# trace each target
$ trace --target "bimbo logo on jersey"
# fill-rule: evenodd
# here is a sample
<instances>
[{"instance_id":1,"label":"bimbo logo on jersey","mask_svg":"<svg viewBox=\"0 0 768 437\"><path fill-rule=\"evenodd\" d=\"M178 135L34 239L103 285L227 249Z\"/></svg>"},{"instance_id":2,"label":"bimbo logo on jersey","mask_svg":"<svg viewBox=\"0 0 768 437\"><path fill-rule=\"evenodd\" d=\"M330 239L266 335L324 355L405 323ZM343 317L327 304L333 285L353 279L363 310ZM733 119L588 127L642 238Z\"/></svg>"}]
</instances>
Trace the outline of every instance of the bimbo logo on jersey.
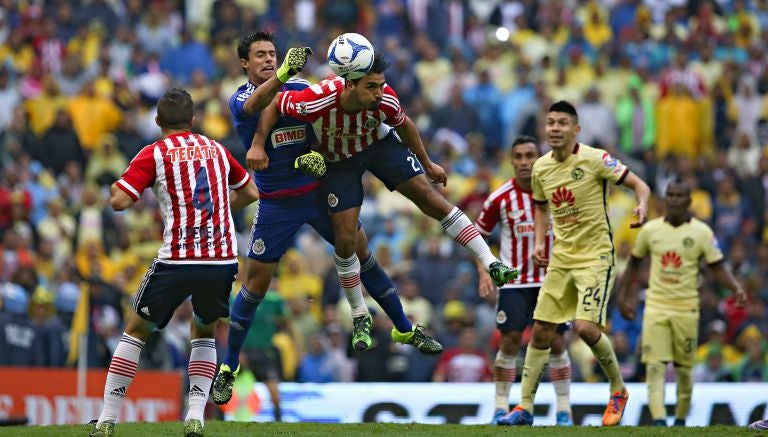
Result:
<instances>
[{"instance_id":1,"label":"bimbo logo on jersey","mask_svg":"<svg viewBox=\"0 0 768 437\"><path fill-rule=\"evenodd\" d=\"M172 163L210 159L218 159L218 151L215 146L183 146L181 147L169 148L166 153L169 156Z\"/></svg>"},{"instance_id":2,"label":"bimbo logo on jersey","mask_svg":"<svg viewBox=\"0 0 768 437\"><path fill-rule=\"evenodd\" d=\"M306 131L304 126L300 126L298 127L287 127L274 130L270 137L274 148L287 145L301 143L306 139Z\"/></svg>"}]
</instances>

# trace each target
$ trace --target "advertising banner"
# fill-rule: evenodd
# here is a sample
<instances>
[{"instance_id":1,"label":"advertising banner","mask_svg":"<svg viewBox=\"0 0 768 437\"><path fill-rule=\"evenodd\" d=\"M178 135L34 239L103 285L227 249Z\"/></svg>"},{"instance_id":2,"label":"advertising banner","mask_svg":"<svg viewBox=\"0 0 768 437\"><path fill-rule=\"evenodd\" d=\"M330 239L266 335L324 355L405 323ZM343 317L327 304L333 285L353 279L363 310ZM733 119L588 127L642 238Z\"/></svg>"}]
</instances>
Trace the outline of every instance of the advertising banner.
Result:
<instances>
[{"instance_id":1,"label":"advertising banner","mask_svg":"<svg viewBox=\"0 0 768 437\"><path fill-rule=\"evenodd\" d=\"M308 384L282 383L280 387L282 415L283 421L297 421L335 423L375 422L440 424L445 423L488 424L494 412L494 385L489 383L468 384L436 383L413 384L405 383ZM767 417L768 383L695 383L688 426L704 426L718 424L743 426L753 421ZM607 384L574 383L571 387L571 402L574 422L578 425L600 425L603 412L609 397L609 388ZM237 414L227 413L228 420L273 421L272 406L266 387L260 383L255 383L253 389L260 402L235 399ZM645 384L627 384L630 395L622 425L650 425L652 421L647 404L647 389ZM555 395L551 384L542 384L537 395L535 409L535 425L554 425L556 409ZM670 424L674 418L675 385L667 384L665 397ZM510 402L513 406L518 402L520 386L516 383L512 388ZM252 406L248 414L242 414L248 410L248 405Z\"/></svg>"},{"instance_id":2,"label":"advertising banner","mask_svg":"<svg viewBox=\"0 0 768 437\"><path fill-rule=\"evenodd\" d=\"M88 370L86 396L82 399L77 398L77 370L64 369L0 368L0 420L26 418L30 425L73 424L82 424L98 418L103 402L103 391L107 373L106 369ZM118 422L151 422L180 420L181 402L181 376L175 372L144 371L139 370L124 399L118 415Z\"/></svg>"}]
</instances>

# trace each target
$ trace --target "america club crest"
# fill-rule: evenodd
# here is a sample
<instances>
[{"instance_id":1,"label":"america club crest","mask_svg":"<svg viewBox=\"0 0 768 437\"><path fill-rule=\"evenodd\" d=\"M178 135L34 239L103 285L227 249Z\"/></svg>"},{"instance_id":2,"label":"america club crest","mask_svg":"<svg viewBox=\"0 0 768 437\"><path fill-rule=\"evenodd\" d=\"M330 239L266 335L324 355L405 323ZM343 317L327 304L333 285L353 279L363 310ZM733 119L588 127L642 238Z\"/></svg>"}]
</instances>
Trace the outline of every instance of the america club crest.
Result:
<instances>
[{"instance_id":1,"label":"america club crest","mask_svg":"<svg viewBox=\"0 0 768 437\"><path fill-rule=\"evenodd\" d=\"M266 247L264 241L260 238L255 240L252 244L252 248L251 249L254 254L258 255L262 255L265 251Z\"/></svg>"},{"instance_id":2,"label":"america club crest","mask_svg":"<svg viewBox=\"0 0 768 437\"><path fill-rule=\"evenodd\" d=\"M335 194L331 193L328 196L327 201L329 206L332 207L336 207L338 204L339 200L337 196Z\"/></svg>"},{"instance_id":3,"label":"america club crest","mask_svg":"<svg viewBox=\"0 0 768 437\"><path fill-rule=\"evenodd\" d=\"M571 175L573 179L577 181L583 179L584 175L584 171L579 167L576 167L576 168L572 170Z\"/></svg>"}]
</instances>

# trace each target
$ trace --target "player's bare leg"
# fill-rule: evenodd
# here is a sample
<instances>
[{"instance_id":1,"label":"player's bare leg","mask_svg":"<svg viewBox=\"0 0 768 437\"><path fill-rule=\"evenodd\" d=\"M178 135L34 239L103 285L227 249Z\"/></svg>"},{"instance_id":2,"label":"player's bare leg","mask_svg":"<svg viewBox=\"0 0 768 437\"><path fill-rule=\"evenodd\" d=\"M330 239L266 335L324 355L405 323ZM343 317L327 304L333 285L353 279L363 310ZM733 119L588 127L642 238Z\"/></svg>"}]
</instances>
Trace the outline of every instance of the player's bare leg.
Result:
<instances>
[{"instance_id":1,"label":"player's bare leg","mask_svg":"<svg viewBox=\"0 0 768 437\"><path fill-rule=\"evenodd\" d=\"M471 251L487 270L496 285L500 286L518 277L519 273L518 268L505 266L493 255L485 240L466 215L442 196L431 184L424 174L419 174L398 185L395 189L414 203L425 214L439 221L445 232L461 245Z\"/></svg>"},{"instance_id":2,"label":"player's bare leg","mask_svg":"<svg viewBox=\"0 0 768 437\"><path fill-rule=\"evenodd\" d=\"M257 308L268 291L277 263L267 263L251 258L246 258L244 269L244 277L243 284L231 308L228 336L227 351L214 381L211 396L213 401L218 405L226 404L231 399L234 381L240 369L240 353L252 323Z\"/></svg>"},{"instance_id":3,"label":"player's bare leg","mask_svg":"<svg viewBox=\"0 0 768 437\"><path fill-rule=\"evenodd\" d=\"M603 417L603 426L613 426L618 425L623 415L624 409L629 396L622 377L616 356L611 343L607 336L603 335L601 330L594 322L586 320L575 320L574 327L576 331L585 343L590 346L595 357L609 380L611 396Z\"/></svg>"},{"instance_id":4,"label":"player's bare leg","mask_svg":"<svg viewBox=\"0 0 768 437\"><path fill-rule=\"evenodd\" d=\"M372 319L363 298L360 278L361 264L356 254L358 235L358 222L360 207L354 207L345 210L331 213L331 218L334 230L335 248L334 261L340 284L352 309L353 321L353 332L352 343L355 350L360 351L367 350L371 345L370 331L372 327Z\"/></svg>"},{"instance_id":5,"label":"player's bare leg","mask_svg":"<svg viewBox=\"0 0 768 437\"><path fill-rule=\"evenodd\" d=\"M281 401L279 389L277 380L267 380L265 384L270 395L273 406L274 411L273 415L276 422L280 422L282 420L281 405Z\"/></svg>"}]
</instances>

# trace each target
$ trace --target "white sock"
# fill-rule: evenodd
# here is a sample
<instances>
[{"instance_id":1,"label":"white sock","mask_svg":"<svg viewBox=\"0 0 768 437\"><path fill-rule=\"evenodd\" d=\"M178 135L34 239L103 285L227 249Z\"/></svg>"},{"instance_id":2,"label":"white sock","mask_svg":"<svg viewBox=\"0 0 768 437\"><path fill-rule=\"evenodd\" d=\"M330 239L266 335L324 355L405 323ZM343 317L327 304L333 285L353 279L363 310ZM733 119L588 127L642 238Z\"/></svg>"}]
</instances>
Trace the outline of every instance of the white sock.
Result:
<instances>
[{"instance_id":1,"label":"white sock","mask_svg":"<svg viewBox=\"0 0 768 437\"><path fill-rule=\"evenodd\" d=\"M492 253L488 245L475 226L463 212L456 207L454 207L447 216L440 220L441 225L446 233L453 238L456 242L470 250L473 254L482 264L487 270L490 265L498 260Z\"/></svg>"},{"instance_id":2,"label":"white sock","mask_svg":"<svg viewBox=\"0 0 768 437\"><path fill-rule=\"evenodd\" d=\"M135 375L142 347L144 346L144 342L138 339L123 333L122 337L116 348L110 363L104 390L104 405L98 421L99 424L106 422L115 423L121 402L126 395L127 390Z\"/></svg>"},{"instance_id":3,"label":"white sock","mask_svg":"<svg viewBox=\"0 0 768 437\"><path fill-rule=\"evenodd\" d=\"M549 365L549 369L550 379L554 387L556 395L556 411L566 411L571 413L571 410L569 398L571 378L571 364L568 353L565 351L559 356L550 354Z\"/></svg>"},{"instance_id":4,"label":"white sock","mask_svg":"<svg viewBox=\"0 0 768 437\"><path fill-rule=\"evenodd\" d=\"M509 397L510 389L516 378L516 358L513 356L505 355L500 350L497 354L494 362L493 375L495 387L495 409L509 410Z\"/></svg>"},{"instance_id":5,"label":"white sock","mask_svg":"<svg viewBox=\"0 0 768 437\"><path fill-rule=\"evenodd\" d=\"M191 340L192 347L188 369L190 384L190 388L188 401L189 407L185 420L196 419L204 423L204 410L216 370L217 356L215 342L212 338L201 338Z\"/></svg>"},{"instance_id":6,"label":"white sock","mask_svg":"<svg viewBox=\"0 0 768 437\"><path fill-rule=\"evenodd\" d=\"M358 317L369 313L368 309L363 298L360 277L361 266L358 258L355 253L349 258L342 258L334 253L334 260L340 284L351 307L353 317Z\"/></svg>"}]
</instances>

